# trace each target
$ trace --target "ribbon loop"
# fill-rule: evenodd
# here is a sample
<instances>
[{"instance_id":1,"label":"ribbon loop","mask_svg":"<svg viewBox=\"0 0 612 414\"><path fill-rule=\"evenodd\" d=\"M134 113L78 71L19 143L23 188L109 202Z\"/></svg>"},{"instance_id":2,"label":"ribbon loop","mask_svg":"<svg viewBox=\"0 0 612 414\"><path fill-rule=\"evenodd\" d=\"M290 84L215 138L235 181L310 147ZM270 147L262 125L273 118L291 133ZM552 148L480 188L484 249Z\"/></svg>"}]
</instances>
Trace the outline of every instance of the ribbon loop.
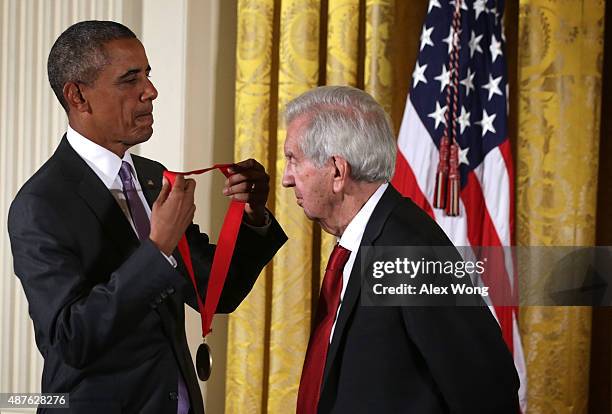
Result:
<instances>
[{"instance_id":1,"label":"ribbon loop","mask_svg":"<svg viewBox=\"0 0 612 414\"><path fill-rule=\"evenodd\" d=\"M180 240L177 247L181 256L193 285L201 317L202 329L202 337L205 338L207 334L211 332L212 319L216 310L227 275L233 254L246 203L242 201L232 200L226 213L213 259L204 302L199 293L193 267L189 246L185 234ZM178 175L185 176L202 174L218 168L226 177L232 176L228 170L233 164L216 164L211 167L203 169L184 172L180 172L165 170L163 176L168 180L171 189Z\"/></svg>"}]
</instances>

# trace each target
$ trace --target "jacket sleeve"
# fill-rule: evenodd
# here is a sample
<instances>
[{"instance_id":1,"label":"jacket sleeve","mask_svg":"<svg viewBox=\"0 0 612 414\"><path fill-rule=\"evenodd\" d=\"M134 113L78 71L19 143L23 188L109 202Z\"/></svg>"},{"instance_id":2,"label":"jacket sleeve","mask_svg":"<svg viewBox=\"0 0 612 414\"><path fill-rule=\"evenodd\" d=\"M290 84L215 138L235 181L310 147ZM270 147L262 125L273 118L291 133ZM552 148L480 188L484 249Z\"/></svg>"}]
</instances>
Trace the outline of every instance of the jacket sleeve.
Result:
<instances>
[{"instance_id":1,"label":"jacket sleeve","mask_svg":"<svg viewBox=\"0 0 612 414\"><path fill-rule=\"evenodd\" d=\"M250 291L264 267L285 242L287 237L274 217L270 214L271 223L265 235L260 235L244 224L240 228L232 260L219 302L216 313L229 313L234 311ZM191 225L186 232L198 285L198 289L204 302L209 277L216 246L210 243L207 234L200 233L198 225ZM193 288L186 297L186 303L197 311L198 308Z\"/></svg>"},{"instance_id":2,"label":"jacket sleeve","mask_svg":"<svg viewBox=\"0 0 612 414\"><path fill-rule=\"evenodd\" d=\"M500 328L491 312L479 296L467 297L446 296L445 306L410 306L402 308L403 318L408 334L420 351L451 413L478 413L515 414L519 412L518 399L519 381L511 354L503 340ZM432 260L443 262L450 261L462 261L461 256L452 245L438 247L423 247L422 254ZM433 278L443 285L448 286L455 278L438 274ZM474 304L473 306L457 305L451 306L450 303ZM468 277L464 282L471 284Z\"/></svg>"},{"instance_id":3,"label":"jacket sleeve","mask_svg":"<svg viewBox=\"0 0 612 414\"><path fill-rule=\"evenodd\" d=\"M29 305L29 312L34 324L36 336L44 356L47 351L46 347L54 348L66 363L78 369L85 367L101 353L110 348L142 321L149 312L153 312L152 305L159 298L160 292L171 292L187 288L187 282L167 261L150 241L145 241L102 283L96 283L86 277L80 257L81 248L63 224L60 214L42 198L32 194L20 194L12 204L9 214L8 226L14 262L14 269L23 286Z\"/></svg>"},{"instance_id":4,"label":"jacket sleeve","mask_svg":"<svg viewBox=\"0 0 612 414\"><path fill-rule=\"evenodd\" d=\"M410 337L419 349L432 375L452 413L502 413L515 414L519 412L518 403L518 394L519 382L511 354L503 341L500 329L487 307L435 307L404 307L402 311L406 328Z\"/></svg>"}]
</instances>

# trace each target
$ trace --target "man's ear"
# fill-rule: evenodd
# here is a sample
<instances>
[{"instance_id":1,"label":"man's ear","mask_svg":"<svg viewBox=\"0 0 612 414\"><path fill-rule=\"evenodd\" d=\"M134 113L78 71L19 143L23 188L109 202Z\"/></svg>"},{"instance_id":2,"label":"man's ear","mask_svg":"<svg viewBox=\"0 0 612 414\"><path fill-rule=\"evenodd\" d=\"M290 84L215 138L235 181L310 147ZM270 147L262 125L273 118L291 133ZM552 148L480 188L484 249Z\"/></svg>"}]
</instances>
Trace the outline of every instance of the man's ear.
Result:
<instances>
[{"instance_id":1,"label":"man's ear","mask_svg":"<svg viewBox=\"0 0 612 414\"><path fill-rule=\"evenodd\" d=\"M340 156L333 156L332 160L334 168L333 191L337 193L341 191L345 186L350 176L351 169L350 165L347 160Z\"/></svg>"},{"instance_id":2,"label":"man's ear","mask_svg":"<svg viewBox=\"0 0 612 414\"><path fill-rule=\"evenodd\" d=\"M67 82L63 88L63 94L64 98L68 105L71 110L73 109L77 112L90 112L90 106L87 100L83 95L81 88L76 82Z\"/></svg>"}]
</instances>

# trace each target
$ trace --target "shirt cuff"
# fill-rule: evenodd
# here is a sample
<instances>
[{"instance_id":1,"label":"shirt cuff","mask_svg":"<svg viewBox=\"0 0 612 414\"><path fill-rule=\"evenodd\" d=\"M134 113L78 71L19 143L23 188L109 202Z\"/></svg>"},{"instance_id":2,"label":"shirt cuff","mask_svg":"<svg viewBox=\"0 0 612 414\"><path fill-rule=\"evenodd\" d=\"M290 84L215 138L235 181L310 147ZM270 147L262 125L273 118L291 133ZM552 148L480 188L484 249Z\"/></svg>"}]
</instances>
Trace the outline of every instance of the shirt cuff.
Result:
<instances>
[{"instance_id":1,"label":"shirt cuff","mask_svg":"<svg viewBox=\"0 0 612 414\"><path fill-rule=\"evenodd\" d=\"M265 216L265 221L263 225L261 226L255 226L250 224L245 221L244 222L245 225L251 229L257 234L260 236L264 236L266 235L271 224L271 220L268 212L267 210L264 212Z\"/></svg>"},{"instance_id":2,"label":"shirt cuff","mask_svg":"<svg viewBox=\"0 0 612 414\"><path fill-rule=\"evenodd\" d=\"M164 257L172 266L172 267L176 269L178 264L176 260L172 255L168 256L163 252L160 249L160 252Z\"/></svg>"}]
</instances>

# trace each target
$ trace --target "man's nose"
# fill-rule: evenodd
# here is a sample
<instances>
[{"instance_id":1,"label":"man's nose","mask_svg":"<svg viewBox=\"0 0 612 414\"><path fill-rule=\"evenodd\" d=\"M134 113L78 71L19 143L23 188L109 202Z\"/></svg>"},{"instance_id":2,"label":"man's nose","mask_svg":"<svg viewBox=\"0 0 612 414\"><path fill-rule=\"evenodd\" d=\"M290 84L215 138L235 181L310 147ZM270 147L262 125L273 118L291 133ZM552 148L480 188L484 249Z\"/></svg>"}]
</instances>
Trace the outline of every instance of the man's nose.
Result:
<instances>
[{"instance_id":1,"label":"man's nose","mask_svg":"<svg viewBox=\"0 0 612 414\"><path fill-rule=\"evenodd\" d=\"M287 188L294 187L295 185L294 179L292 175L287 171L287 166L284 170L282 180L282 186Z\"/></svg>"},{"instance_id":2,"label":"man's nose","mask_svg":"<svg viewBox=\"0 0 612 414\"><path fill-rule=\"evenodd\" d=\"M147 100L151 100L151 101L156 99L158 95L158 91L157 90L150 79L146 78L147 83L145 89L141 97L141 99L143 102Z\"/></svg>"}]
</instances>

